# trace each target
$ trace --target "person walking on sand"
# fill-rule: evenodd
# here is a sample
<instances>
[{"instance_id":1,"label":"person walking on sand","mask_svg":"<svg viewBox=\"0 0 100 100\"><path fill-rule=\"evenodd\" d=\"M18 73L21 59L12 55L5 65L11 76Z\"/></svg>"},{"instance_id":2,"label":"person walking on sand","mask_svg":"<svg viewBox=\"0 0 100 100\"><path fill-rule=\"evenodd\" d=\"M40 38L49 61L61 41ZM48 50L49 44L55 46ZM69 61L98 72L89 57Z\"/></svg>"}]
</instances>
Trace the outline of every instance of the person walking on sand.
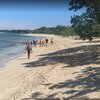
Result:
<instances>
[{"instance_id":1,"label":"person walking on sand","mask_svg":"<svg viewBox=\"0 0 100 100\"><path fill-rule=\"evenodd\" d=\"M37 45L38 40L35 40L35 48Z\"/></svg>"},{"instance_id":2,"label":"person walking on sand","mask_svg":"<svg viewBox=\"0 0 100 100\"><path fill-rule=\"evenodd\" d=\"M42 46L42 40L40 38L39 42L41 48Z\"/></svg>"},{"instance_id":3,"label":"person walking on sand","mask_svg":"<svg viewBox=\"0 0 100 100\"><path fill-rule=\"evenodd\" d=\"M33 40L33 47L35 44L35 40Z\"/></svg>"},{"instance_id":4,"label":"person walking on sand","mask_svg":"<svg viewBox=\"0 0 100 100\"><path fill-rule=\"evenodd\" d=\"M33 40L33 44L36 48L38 40Z\"/></svg>"},{"instance_id":5,"label":"person walking on sand","mask_svg":"<svg viewBox=\"0 0 100 100\"><path fill-rule=\"evenodd\" d=\"M27 53L28 57L28 59L30 59L30 55L32 52L32 48L30 44L28 44L26 48Z\"/></svg>"},{"instance_id":6,"label":"person walking on sand","mask_svg":"<svg viewBox=\"0 0 100 100\"><path fill-rule=\"evenodd\" d=\"M51 39L51 44L54 44L53 40L53 36Z\"/></svg>"},{"instance_id":7,"label":"person walking on sand","mask_svg":"<svg viewBox=\"0 0 100 100\"><path fill-rule=\"evenodd\" d=\"M47 37L45 40L46 42L46 47L48 43L48 41Z\"/></svg>"}]
</instances>

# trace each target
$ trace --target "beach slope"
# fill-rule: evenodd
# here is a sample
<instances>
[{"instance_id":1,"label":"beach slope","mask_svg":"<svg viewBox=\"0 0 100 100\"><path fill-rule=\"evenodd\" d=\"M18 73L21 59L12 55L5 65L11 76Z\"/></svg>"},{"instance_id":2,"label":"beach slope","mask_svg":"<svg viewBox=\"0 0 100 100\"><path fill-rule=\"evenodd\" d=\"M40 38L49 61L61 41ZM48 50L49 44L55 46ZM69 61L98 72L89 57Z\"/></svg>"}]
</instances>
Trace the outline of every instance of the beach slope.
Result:
<instances>
[{"instance_id":1,"label":"beach slope","mask_svg":"<svg viewBox=\"0 0 100 100\"><path fill-rule=\"evenodd\" d=\"M8 62L4 68L0 69L0 100L89 100L99 100L100 98L100 38L96 39L95 38L93 42L78 40L73 39L73 37L65 37L50 35L44 35L38 34L38 36L46 36L50 39L52 36L54 39L54 44L50 45L50 42L47 47L39 47L33 48L33 52L30 60L28 60L26 54L25 55L24 52L22 56Z\"/></svg>"}]
</instances>

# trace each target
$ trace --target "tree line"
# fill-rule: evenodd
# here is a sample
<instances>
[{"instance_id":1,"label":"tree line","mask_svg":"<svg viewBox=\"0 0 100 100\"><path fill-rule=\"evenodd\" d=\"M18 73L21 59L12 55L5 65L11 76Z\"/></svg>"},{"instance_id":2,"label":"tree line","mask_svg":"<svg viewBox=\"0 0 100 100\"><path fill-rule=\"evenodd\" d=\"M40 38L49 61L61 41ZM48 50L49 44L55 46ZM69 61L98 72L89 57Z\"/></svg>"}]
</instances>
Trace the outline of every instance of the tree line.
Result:
<instances>
[{"instance_id":1,"label":"tree line","mask_svg":"<svg viewBox=\"0 0 100 100\"><path fill-rule=\"evenodd\" d=\"M71 36L75 35L75 33L72 27L70 26L66 26L58 25L55 27L46 27L44 26L40 28L33 30L32 33L36 33L47 34L51 34L60 35L67 36Z\"/></svg>"},{"instance_id":2,"label":"tree line","mask_svg":"<svg viewBox=\"0 0 100 100\"><path fill-rule=\"evenodd\" d=\"M22 29L10 30L4 29L6 30L0 30L0 32L4 32L13 33L22 33L20 34L25 33L31 33L32 31L33 30L26 29Z\"/></svg>"},{"instance_id":3,"label":"tree line","mask_svg":"<svg viewBox=\"0 0 100 100\"><path fill-rule=\"evenodd\" d=\"M20 34L25 33L31 33L35 34L33 33L39 34L37 33L46 34L52 34L66 36L71 36L75 35L75 33L72 27L70 26L66 26L58 25L55 27L45 27L45 26L32 30L33 29L29 30L28 29L24 30L23 29L21 30L6 30L8 29L4 30L0 30L0 32L4 32L13 33L22 33Z\"/></svg>"}]
</instances>

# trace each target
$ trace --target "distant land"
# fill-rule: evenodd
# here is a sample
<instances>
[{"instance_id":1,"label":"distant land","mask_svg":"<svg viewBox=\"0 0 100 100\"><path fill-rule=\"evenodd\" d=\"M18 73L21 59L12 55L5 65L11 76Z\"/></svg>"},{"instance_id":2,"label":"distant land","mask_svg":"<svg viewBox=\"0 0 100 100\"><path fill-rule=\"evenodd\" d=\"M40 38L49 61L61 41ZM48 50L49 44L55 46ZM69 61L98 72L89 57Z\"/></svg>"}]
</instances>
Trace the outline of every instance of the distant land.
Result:
<instances>
[{"instance_id":1,"label":"distant land","mask_svg":"<svg viewBox=\"0 0 100 100\"><path fill-rule=\"evenodd\" d=\"M36 33L39 34L37 33L46 34L50 34L61 35L66 36L75 35L75 33L72 27L70 26L66 26L58 25L54 27L47 27L43 26L39 28L35 29L16 29L10 30L4 29L6 30L0 30L0 32L4 32L13 33L20 33L20 34L24 33L29 34L30 33L34 33L32 34Z\"/></svg>"}]
</instances>

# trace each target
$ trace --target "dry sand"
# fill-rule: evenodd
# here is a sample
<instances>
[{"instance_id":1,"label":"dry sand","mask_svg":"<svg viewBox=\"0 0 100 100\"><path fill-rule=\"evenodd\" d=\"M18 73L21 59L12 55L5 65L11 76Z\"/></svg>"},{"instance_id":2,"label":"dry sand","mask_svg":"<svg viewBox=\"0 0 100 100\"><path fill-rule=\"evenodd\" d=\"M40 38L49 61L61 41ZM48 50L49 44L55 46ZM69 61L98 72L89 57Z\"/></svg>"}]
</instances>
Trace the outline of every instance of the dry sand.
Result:
<instances>
[{"instance_id":1,"label":"dry sand","mask_svg":"<svg viewBox=\"0 0 100 100\"><path fill-rule=\"evenodd\" d=\"M54 45L49 45L46 47L39 47L33 48L33 53L30 60L28 60L26 54L23 54L22 56L8 62L4 68L0 69L0 100L100 100L100 38L96 39L92 42L91 43L87 41L86 42L79 40L75 40L71 37L67 38L59 36L49 35L43 35L39 34L36 36L42 36L53 37L54 39Z\"/></svg>"}]
</instances>

